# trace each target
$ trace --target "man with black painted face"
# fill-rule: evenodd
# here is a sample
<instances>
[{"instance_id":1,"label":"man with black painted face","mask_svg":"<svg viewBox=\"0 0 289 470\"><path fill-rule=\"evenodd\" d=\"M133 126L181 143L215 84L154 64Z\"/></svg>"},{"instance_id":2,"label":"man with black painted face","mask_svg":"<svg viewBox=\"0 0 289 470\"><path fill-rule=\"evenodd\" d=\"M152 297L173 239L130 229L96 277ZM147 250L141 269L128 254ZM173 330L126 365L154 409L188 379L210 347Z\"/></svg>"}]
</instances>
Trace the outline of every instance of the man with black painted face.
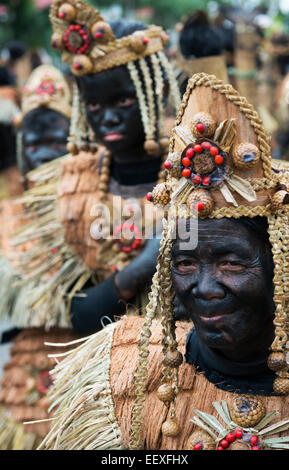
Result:
<instances>
[{"instance_id":1,"label":"man with black painted face","mask_svg":"<svg viewBox=\"0 0 289 470\"><path fill-rule=\"evenodd\" d=\"M170 152L165 163L168 173L165 189L161 183L151 192L154 204L170 201L145 318L125 317L92 336L55 368L55 382L50 395L56 411L53 427L40 448L57 449L118 449L122 448L156 450L261 450L269 448L289 449L289 374L286 354L289 311L288 304L288 229L289 199L288 172L273 170L266 133L253 107L232 88L213 76L200 73L190 78L171 139ZM177 321L174 311L174 300L176 296L185 308L185 321ZM92 413L98 413L101 427L88 420Z\"/></svg>"}]
</instances>

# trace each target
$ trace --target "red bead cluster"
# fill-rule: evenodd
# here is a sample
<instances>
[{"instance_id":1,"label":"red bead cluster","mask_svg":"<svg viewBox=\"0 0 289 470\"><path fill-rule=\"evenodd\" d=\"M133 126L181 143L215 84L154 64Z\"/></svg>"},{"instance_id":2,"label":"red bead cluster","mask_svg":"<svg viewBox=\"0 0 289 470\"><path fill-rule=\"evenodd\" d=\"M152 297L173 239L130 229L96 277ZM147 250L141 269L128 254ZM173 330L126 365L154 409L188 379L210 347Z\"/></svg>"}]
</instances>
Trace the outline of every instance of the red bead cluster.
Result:
<instances>
[{"instance_id":1,"label":"red bead cluster","mask_svg":"<svg viewBox=\"0 0 289 470\"><path fill-rule=\"evenodd\" d=\"M134 233L134 237L132 241L131 245L123 245L121 241L122 240L117 240L118 242L121 246L121 250L124 252L128 253L138 248L141 242L141 234L138 228L133 224L127 223L123 223L115 228L114 233L114 237L116 238L119 234L121 232L128 229L132 232Z\"/></svg>"},{"instance_id":2,"label":"red bead cluster","mask_svg":"<svg viewBox=\"0 0 289 470\"><path fill-rule=\"evenodd\" d=\"M67 31L65 32L63 40L67 49L71 52L75 54L82 54L87 50L90 45L90 41L89 36L86 30L80 25L76 24L77 25L70 25ZM69 37L70 33L75 31L81 36L82 42L82 46L78 48L73 47L70 43L69 41Z\"/></svg>"},{"instance_id":3,"label":"red bead cluster","mask_svg":"<svg viewBox=\"0 0 289 470\"><path fill-rule=\"evenodd\" d=\"M228 433L225 439L221 440L217 448L217 450L223 450L229 447L230 443L234 442L237 439L242 439L243 437L243 431L240 429L238 429L233 432ZM251 446L251 450L260 450L259 441L258 436L254 435L249 438L248 442L250 442Z\"/></svg>"},{"instance_id":4,"label":"red bead cluster","mask_svg":"<svg viewBox=\"0 0 289 470\"><path fill-rule=\"evenodd\" d=\"M219 154L219 149L213 145L209 142L206 141L201 143L187 149L185 157L182 160L182 164L185 168L182 171L182 175L186 178L191 178L194 183L198 185L202 184L205 186L209 186L211 182L209 175L203 178L197 174L192 174L192 170L189 168L191 165L191 161L195 154L202 153L205 149L205 151L209 151L214 158L215 165L222 165L224 162L224 157ZM164 164L164 168L168 169L171 167L171 163L168 159Z\"/></svg>"},{"instance_id":5,"label":"red bead cluster","mask_svg":"<svg viewBox=\"0 0 289 470\"><path fill-rule=\"evenodd\" d=\"M196 126L196 130L200 133L204 133L206 129L206 128L204 124L200 122L200 124L199 122Z\"/></svg>"}]
</instances>

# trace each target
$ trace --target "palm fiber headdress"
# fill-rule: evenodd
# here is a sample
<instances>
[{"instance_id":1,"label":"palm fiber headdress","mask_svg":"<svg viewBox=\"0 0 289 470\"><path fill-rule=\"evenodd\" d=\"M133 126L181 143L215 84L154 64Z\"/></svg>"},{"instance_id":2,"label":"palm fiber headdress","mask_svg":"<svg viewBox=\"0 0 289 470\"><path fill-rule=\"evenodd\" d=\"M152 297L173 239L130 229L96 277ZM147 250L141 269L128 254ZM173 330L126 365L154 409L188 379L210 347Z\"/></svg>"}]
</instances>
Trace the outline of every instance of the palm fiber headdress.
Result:
<instances>
[{"instance_id":1,"label":"palm fiber headdress","mask_svg":"<svg viewBox=\"0 0 289 470\"><path fill-rule=\"evenodd\" d=\"M145 148L148 153L158 155L168 148L168 140L163 133L164 109L163 101L164 79L164 73L167 75L174 104L177 110L180 103L179 91L174 73L163 51L168 37L160 27L152 26L117 39L111 26L105 21L97 10L82 0L54 0L51 7L50 18L54 32L52 38L52 47L62 50L62 61L69 63L73 74L77 76L96 74L115 67L126 65L135 88L146 138ZM80 100L76 85L74 91L74 102L68 151L75 154L81 149L95 151L95 145L89 145L89 141L93 139L92 132L84 118L85 114L84 104ZM151 76L150 69L154 72Z\"/></svg>"},{"instance_id":2,"label":"palm fiber headdress","mask_svg":"<svg viewBox=\"0 0 289 470\"><path fill-rule=\"evenodd\" d=\"M172 403L170 415L163 424L162 433L168 436L177 435L179 428L174 409L174 403L178 387L178 367L182 361L182 356L177 349L173 311L174 294L171 279L171 256L172 238L176 222L176 215L183 218L195 217L215 219L266 216L274 263L275 336L268 362L268 367L276 372L277 376L274 382L274 390L276 394L285 395L289 393L289 375L285 355L288 332L288 321L289 307L288 303L289 281L288 261L289 183L288 173L281 169L273 171L269 141L261 121L252 105L234 89L214 76L201 73L193 76L189 81L171 137L169 155L164 165L167 171L166 182L158 185L147 197L156 204L170 204L163 234L156 272L153 280L147 312L139 345L139 365L135 380L136 398L132 422L130 448L135 449L141 447L142 411L145 399L149 340L151 334L150 327L158 309L161 313L163 329L163 360L162 383L158 390L158 397L163 401Z\"/></svg>"}]
</instances>

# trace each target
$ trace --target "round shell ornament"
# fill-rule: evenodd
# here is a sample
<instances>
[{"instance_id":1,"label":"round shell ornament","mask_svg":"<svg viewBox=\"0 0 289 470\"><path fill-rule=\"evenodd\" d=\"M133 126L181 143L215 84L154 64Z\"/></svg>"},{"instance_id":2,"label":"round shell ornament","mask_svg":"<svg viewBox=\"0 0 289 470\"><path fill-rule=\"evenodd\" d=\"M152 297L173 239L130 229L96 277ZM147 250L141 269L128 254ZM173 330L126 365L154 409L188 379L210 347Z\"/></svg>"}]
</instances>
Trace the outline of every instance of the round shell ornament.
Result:
<instances>
[{"instance_id":1,"label":"round shell ornament","mask_svg":"<svg viewBox=\"0 0 289 470\"><path fill-rule=\"evenodd\" d=\"M196 431L190 435L185 445L185 449L183 450L216 450L216 443L214 440L207 432L200 430L201 431Z\"/></svg>"},{"instance_id":2,"label":"round shell ornament","mask_svg":"<svg viewBox=\"0 0 289 470\"><path fill-rule=\"evenodd\" d=\"M213 119L211 115L203 112L199 112L201 113L196 114L191 122L191 131L194 136L198 138L203 137L210 138L214 135L217 125L216 121Z\"/></svg>"},{"instance_id":3,"label":"round shell ornament","mask_svg":"<svg viewBox=\"0 0 289 470\"><path fill-rule=\"evenodd\" d=\"M265 416L266 412L263 402L258 398L253 396L245 395L240 395L234 399L233 403L230 409L231 416L233 421L237 424L242 427L252 427L255 425Z\"/></svg>"},{"instance_id":4,"label":"round shell ornament","mask_svg":"<svg viewBox=\"0 0 289 470\"><path fill-rule=\"evenodd\" d=\"M152 194L152 202L155 204L159 204L163 206L166 206L170 201L170 193L168 188L167 187L166 183L160 183L153 189Z\"/></svg>"},{"instance_id":5,"label":"round shell ornament","mask_svg":"<svg viewBox=\"0 0 289 470\"><path fill-rule=\"evenodd\" d=\"M93 69L93 65L91 61L88 56L84 55L79 55L74 57L73 64L73 70L74 74L78 75L82 75L90 73Z\"/></svg>"},{"instance_id":6,"label":"round shell ornament","mask_svg":"<svg viewBox=\"0 0 289 470\"><path fill-rule=\"evenodd\" d=\"M162 428L162 434L167 437L175 437L180 433L180 429L179 425L175 419L171 418L169 418L163 423Z\"/></svg>"},{"instance_id":7,"label":"round shell ornament","mask_svg":"<svg viewBox=\"0 0 289 470\"><path fill-rule=\"evenodd\" d=\"M63 3L60 7L58 11L58 15L59 19L61 19L67 22L72 22L76 17L76 11L73 5L72 5L68 3Z\"/></svg>"},{"instance_id":8,"label":"round shell ornament","mask_svg":"<svg viewBox=\"0 0 289 470\"><path fill-rule=\"evenodd\" d=\"M274 382L273 384L273 388L276 394L277 393L279 395L288 395L289 393L289 378L285 377L277 377Z\"/></svg>"},{"instance_id":9,"label":"round shell ornament","mask_svg":"<svg viewBox=\"0 0 289 470\"><path fill-rule=\"evenodd\" d=\"M238 168L244 168L242 169L250 168L254 167L258 162L260 159L260 152L258 148L253 144L249 143L242 143L238 145L233 149L233 159L234 165Z\"/></svg>"},{"instance_id":10,"label":"round shell ornament","mask_svg":"<svg viewBox=\"0 0 289 470\"><path fill-rule=\"evenodd\" d=\"M208 191L200 189L192 192L189 196L187 200L187 207L191 210L196 210L200 216L202 216L206 217L212 212L214 207L214 203L213 199Z\"/></svg>"},{"instance_id":11,"label":"round shell ornament","mask_svg":"<svg viewBox=\"0 0 289 470\"><path fill-rule=\"evenodd\" d=\"M59 33L55 33L52 35L51 42L51 47L57 49L61 50L64 49L64 44L62 35Z\"/></svg>"},{"instance_id":12,"label":"round shell ornament","mask_svg":"<svg viewBox=\"0 0 289 470\"><path fill-rule=\"evenodd\" d=\"M131 35L130 40L130 45L134 52L138 54L142 54L145 50L147 47L149 42L149 38L146 35L145 31L136 31Z\"/></svg>"},{"instance_id":13,"label":"round shell ornament","mask_svg":"<svg viewBox=\"0 0 289 470\"><path fill-rule=\"evenodd\" d=\"M160 145L158 142L152 139L150 139L145 141L144 146L145 151L150 155L158 156L159 155L162 153Z\"/></svg>"},{"instance_id":14,"label":"round shell ornament","mask_svg":"<svg viewBox=\"0 0 289 470\"><path fill-rule=\"evenodd\" d=\"M99 22L94 23L91 28L91 33L94 39L101 43L105 43L113 39L114 35L110 26L107 22L103 21L99 21Z\"/></svg>"},{"instance_id":15,"label":"round shell ornament","mask_svg":"<svg viewBox=\"0 0 289 470\"><path fill-rule=\"evenodd\" d=\"M284 369L287 368L287 364L285 354L282 352L273 352L269 355L268 359L267 364L270 370L275 371L279 371Z\"/></svg>"}]
</instances>

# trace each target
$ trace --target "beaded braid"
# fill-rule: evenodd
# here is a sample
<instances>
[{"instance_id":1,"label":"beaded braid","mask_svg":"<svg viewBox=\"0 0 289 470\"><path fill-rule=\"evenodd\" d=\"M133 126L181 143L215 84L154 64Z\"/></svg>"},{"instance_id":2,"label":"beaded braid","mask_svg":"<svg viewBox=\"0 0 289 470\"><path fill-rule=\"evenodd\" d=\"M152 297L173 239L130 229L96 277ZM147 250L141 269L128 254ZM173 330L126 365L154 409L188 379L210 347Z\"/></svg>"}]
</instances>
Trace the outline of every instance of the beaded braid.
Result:
<instances>
[{"instance_id":1,"label":"beaded braid","mask_svg":"<svg viewBox=\"0 0 289 470\"><path fill-rule=\"evenodd\" d=\"M140 68L142 72L144 79L145 89L145 93L147 97L149 115L150 133L148 137L152 140L156 134L156 115L155 102L153 90L153 83L149 68L144 58L139 60Z\"/></svg>"},{"instance_id":2,"label":"beaded braid","mask_svg":"<svg viewBox=\"0 0 289 470\"><path fill-rule=\"evenodd\" d=\"M181 99L179 90L176 78L172 67L164 52L160 51L157 55L164 70L168 73L168 77L170 89L170 93L173 99L175 107L178 111L181 105Z\"/></svg>"},{"instance_id":3,"label":"beaded braid","mask_svg":"<svg viewBox=\"0 0 289 470\"><path fill-rule=\"evenodd\" d=\"M157 55L155 54L154 54L150 57L154 73L155 83L155 92L157 99L157 108L159 127L159 133L163 132L164 124L165 112L163 102L163 98L164 82L163 75L159 60Z\"/></svg>"},{"instance_id":4,"label":"beaded braid","mask_svg":"<svg viewBox=\"0 0 289 470\"><path fill-rule=\"evenodd\" d=\"M126 65L130 74L131 79L135 87L138 101L141 115L142 121L144 128L146 139L148 139L150 134L150 122L148 109L144 92L143 91L140 77L136 66L134 62L130 62Z\"/></svg>"}]
</instances>

